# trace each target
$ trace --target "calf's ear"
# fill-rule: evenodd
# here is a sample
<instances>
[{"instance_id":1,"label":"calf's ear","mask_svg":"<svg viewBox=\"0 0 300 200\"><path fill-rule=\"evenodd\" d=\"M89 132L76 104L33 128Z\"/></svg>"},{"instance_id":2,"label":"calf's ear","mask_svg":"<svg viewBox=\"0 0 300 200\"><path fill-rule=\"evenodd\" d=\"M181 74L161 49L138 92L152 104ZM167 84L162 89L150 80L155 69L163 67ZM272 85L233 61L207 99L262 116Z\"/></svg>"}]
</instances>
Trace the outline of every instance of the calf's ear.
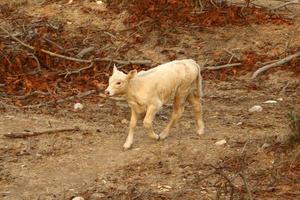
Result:
<instances>
[{"instance_id":1,"label":"calf's ear","mask_svg":"<svg viewBox=\"0 0 300 200\"><path fill-rule=\"evenodd\" d=\"M135 78L133 77L137 74L137 70L135 69L133 70L132 70L128 73L127 77L129 81L130 79Z\"/></svg>"},{"instance_id":2,"label":"calf's ear","mask_svg":"<svg viewBox=\"0 0 300 200\"><path fill-rule=\"evenodd\" d=\"M114 63L113 69L113 73L117 72L118 70L115 64Z\"/></svg>"}]
</instances>

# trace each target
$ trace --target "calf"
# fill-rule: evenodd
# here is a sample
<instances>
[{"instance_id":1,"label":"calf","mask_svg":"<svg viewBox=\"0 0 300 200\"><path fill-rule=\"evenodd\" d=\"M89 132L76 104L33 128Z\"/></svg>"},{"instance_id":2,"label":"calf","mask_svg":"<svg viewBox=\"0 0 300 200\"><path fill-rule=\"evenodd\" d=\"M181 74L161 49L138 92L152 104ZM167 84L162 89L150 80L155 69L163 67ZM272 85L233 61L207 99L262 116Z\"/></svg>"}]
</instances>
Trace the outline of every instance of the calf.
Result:
<instances>
[{"instance_id":1,"label":"calf","mask_svg":"<svg viewBox=\"0 0 300 200\"><path fill-rule=\"evenodd\" d=\"M124 149L129 149L133 142L134 131L138 119L141 114L145 113L143 124L149 137L155 139L155 140L164 139L169 135L170 130L178 120L184 111L184 104L187 100L192 106L195 114L197 130L198 134L204 134L204 125L202 117L202 107L201 103L202 91L202 80L200 67L193 59L187 59L183 60L177 60L160 65L147 71L142 71L138 73L134 70L130 71L127 75L120 71L114 66L113 73L109 80L109 85L105 91L108 96L124 96L126 99L131 109L131 117L128 136L124 145L123 144ZM164 130L158 135L153 131L152 122L156 114L159 110L170 98L174 98L173 111L170 121Z\"/></svg>"}]
</instances>

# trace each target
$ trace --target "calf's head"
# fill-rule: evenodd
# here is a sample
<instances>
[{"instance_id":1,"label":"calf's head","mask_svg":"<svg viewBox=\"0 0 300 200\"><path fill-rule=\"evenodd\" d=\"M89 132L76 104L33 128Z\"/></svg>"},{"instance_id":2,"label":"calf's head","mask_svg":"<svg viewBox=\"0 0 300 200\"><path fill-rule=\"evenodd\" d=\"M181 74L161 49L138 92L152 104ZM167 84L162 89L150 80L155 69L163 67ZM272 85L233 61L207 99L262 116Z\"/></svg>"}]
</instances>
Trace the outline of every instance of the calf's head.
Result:
<instances>
[{"instance_id":1,"label":"calf's head","mask_svg":"<svg viewBox=\"0 0 300 200\"><path fill-rule=\"evenodd\" d=\"M123 95L127 92L129 82L137 73L137 71L136 70L132 70L127 74L124 73L120 71L114 66L113 70L113 74L110 76L109 81L109 85L105 91L106 94L110 96L114 96Z\"/></svg>"}]
</instances>

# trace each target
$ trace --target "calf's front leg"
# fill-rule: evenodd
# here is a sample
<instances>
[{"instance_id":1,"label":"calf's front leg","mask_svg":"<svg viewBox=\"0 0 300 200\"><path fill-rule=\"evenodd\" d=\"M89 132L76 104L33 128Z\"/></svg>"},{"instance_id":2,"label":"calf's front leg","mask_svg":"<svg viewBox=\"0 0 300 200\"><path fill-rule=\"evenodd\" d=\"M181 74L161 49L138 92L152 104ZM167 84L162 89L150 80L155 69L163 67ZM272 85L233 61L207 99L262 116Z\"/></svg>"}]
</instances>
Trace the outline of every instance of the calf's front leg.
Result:
<instances>
[{"instance_id":1,"label":"calf's front leg","mask_svg":"<svg viewBox=\"0 0 300 200\"><path fill-rule=\"evenodd\" d=\"M144 128L145 128L149 137L153 139L158 140L159 138L159 136L153 131L152 124L153 121L156 113L159 109L159 107L158 106L154 106L152 105L148 107L147 110L145 117L143 121Z\"/></svg>"},{"instance_id":2,"label":"calf's front leg","mask_svg":"<svg viewBox=\"0 0 300 200\"><path fill-rule=\"evenodd\" d=\"M123 146L125 150L129 149L131 146L133 142L134 130L136 126L138 118L138 114L132 107L131 112L131 117L130 121L129 130L128 137L127 135L126 141Z\"/></svg>"}]
</instances>

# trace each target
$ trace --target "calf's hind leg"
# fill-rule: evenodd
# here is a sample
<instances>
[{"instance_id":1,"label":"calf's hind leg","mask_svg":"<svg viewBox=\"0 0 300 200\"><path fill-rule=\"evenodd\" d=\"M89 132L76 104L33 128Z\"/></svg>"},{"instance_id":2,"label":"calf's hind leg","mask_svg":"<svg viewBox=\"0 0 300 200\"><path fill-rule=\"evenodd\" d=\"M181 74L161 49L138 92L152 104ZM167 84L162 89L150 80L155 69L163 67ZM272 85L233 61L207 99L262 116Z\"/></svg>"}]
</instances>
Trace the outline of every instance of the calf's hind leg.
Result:
<instances>
[{"instance_id":1,"label":"calf's hind leg","mask_svg":"<svg viewBox=\"0 0 300 200\"><path fill-rule=\"evenodd\" d=\"M198 92L192 92L188 97L187 99L190 104L192 105L194 112L195 118L197 129L197 131L199 135L204 134L204 127L203 116L203 112L200 97L197 93Z\"/></svg>"},{"instance_id":2,"label":"calf's hind leg","mask_svg":"<svg viewBox=\"0 0 300 200\"><path fill-rule=\"evenodd\" d=\"M159 138L159 136L153 131L152 124L153 121L157 111L158 111L160 107L158 106L157 106L152 105L148 107L147 110L145 117L143 121L144 128L145 128L149 137L153 139L158 140Z\"/></svg>"},{"instance_id":3,"label":"calf's hind leg","mask_svg":"<svg viewBox=\"0 0 300 200\"><path fill-rule=\"evenodd\" d=\"M174 101L173 110L170 121L166 127L161 133L159 137L161 138L159 139L164 139L169 136L169 133L171 129L176 123L181 116L184 110L185 95L180 95L176 94Z\"/></svg>"}]
</instances>

